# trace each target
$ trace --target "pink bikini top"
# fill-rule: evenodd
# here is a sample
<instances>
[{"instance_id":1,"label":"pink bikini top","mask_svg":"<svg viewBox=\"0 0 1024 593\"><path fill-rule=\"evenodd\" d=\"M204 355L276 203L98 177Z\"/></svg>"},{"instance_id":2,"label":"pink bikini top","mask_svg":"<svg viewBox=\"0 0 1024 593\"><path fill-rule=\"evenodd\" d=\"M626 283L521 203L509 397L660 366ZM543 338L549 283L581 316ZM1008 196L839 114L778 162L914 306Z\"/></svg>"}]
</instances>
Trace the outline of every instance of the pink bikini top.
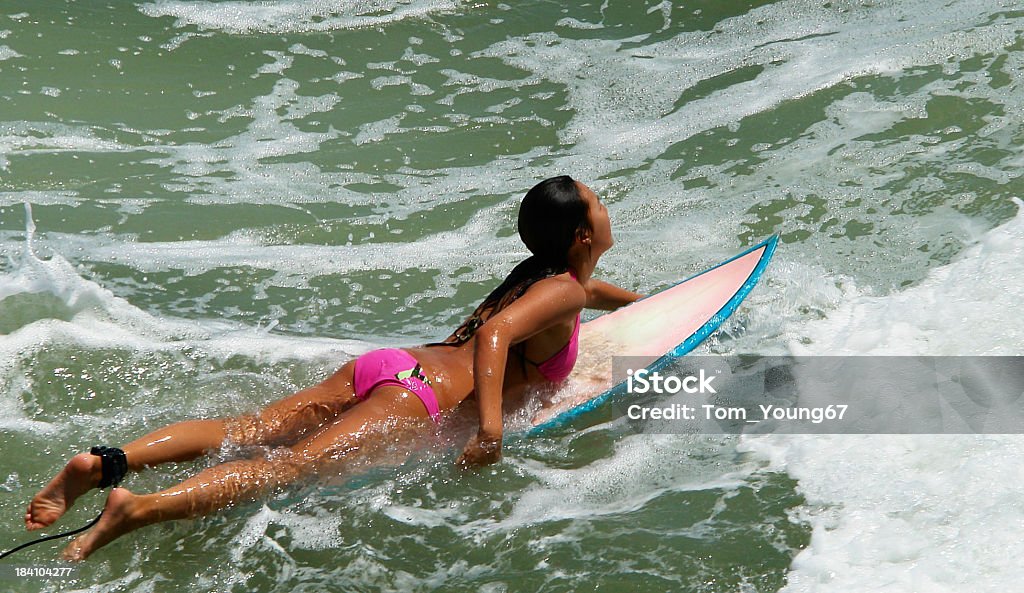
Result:
<instances>
[{"instance_id":1,"label":"pink bikini top","mask_svg":"<svg viewBox=\"0 0 1024 593\"><path fill-rule=\"evenodd\" d=\"M568 343L554 355L541 363L536 365L539 372L550 382L560 382L569 376L576 362L578 353L578 338L580 326L580 314L578 314L575 323L572 335Z\"/></svg>"},{"instance_id":2,"label":"pink bikini top","mask_svg":"<svg viewBox=\"0 0 1024 593\"><path fill-rule=\"evenodd\" d=\"M578 340L580 325L580 314L577 314L573 332L568 343L554 355L540 363L535 363L524 357L523 358L536 366L541 375L551 382L560 382L568 377L574 367L578 354ZM569 273L576 280L576 275L570 268Z\"/></svg>"}]
</instances>

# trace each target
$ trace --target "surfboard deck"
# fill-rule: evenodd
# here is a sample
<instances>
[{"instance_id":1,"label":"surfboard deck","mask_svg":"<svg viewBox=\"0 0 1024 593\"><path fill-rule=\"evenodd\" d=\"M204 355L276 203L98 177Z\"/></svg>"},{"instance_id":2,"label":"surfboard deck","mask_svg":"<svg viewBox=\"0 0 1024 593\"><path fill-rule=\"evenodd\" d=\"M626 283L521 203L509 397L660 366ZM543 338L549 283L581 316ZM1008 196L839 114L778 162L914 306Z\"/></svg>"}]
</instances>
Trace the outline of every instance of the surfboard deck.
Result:
<instances>
[{"instance_id":1,"label":"surfboard deck","mask_svg":"<svg viewBox=\"0 0 1024 593\"><path fill-rule=\"evenodd\" d=\"M778 237L773 236L761 243L711 268L631 304L582 324L580 330L580 355L569 379L568 394L540 411L533 419L534 426L528 430L527 436L543 434L568 424L625 393L625 382L613 385L611 374L611 357L626 356L646 358L646 368L654 372L696 348L735 311L760 279L776 248Z\"/></svg>"}]
</instances>

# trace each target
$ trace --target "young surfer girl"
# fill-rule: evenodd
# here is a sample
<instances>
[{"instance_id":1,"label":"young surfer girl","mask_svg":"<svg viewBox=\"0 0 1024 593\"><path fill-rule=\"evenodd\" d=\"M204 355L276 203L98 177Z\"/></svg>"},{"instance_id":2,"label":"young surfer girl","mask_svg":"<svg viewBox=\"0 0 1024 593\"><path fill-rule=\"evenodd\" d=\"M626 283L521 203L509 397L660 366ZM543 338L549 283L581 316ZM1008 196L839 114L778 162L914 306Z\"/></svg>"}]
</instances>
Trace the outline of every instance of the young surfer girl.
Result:
<instances>
[{"instance_id":1,"label":"young surfer girl","mask_svg":"<svg viewBox=\"0 0 1024 593\"><path fill-rule=\"evenodd\" d=\"M98 523L66 547L64 557L78 561L125 533L155 522L200 516L242 501L249 501L304 476L328 473L349 455L372 444L380 429L394 430L438 419L475 395L480 427L457 461L463 468L496 462L501 457L503 403L522 397L526 387L564 380L575 365L581 308L615 309L642 296L590 277L601 255L614 244L607 210L593 190L565 175L544 180L526 194L519 210L518 231L532 255L514 268L510 274L444 342L420 347L372 351L350 362L320 384L271 404L259 413L232 418L184 421L158 430L119 448L98 447L76 456L32 499L24 519L30 531L52 525L80 496L92 488L113 486ZM127 472L167 462L192 460L227 443L276 447L266 458L236 460L213 466L171 488L151 494L137 495L116 486Z\"/></svg>"}]
</instances>

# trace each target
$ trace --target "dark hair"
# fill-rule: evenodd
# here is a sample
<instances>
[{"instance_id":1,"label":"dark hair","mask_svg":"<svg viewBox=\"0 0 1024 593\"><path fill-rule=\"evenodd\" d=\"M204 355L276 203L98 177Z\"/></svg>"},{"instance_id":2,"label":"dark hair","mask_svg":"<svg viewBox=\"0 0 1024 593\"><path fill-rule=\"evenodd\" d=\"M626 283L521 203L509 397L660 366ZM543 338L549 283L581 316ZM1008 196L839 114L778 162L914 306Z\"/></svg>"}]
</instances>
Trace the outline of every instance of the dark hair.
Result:
<instances>
[{"instance_id":1,"label":"dark hair","mask_svg":"<svg viewBox=\"0 0 1024 593\"><path fill-rule=\"evenodd\" d=\"M520 205L517 227L520 236L532 255L517 265L499 286L490 293L467 320L455 330L442 344L458 345L467 342L485 321L523 295L532 284L544 278L566 272L568 268L568 252L578 232L583 229L591 230L587 215L588 208L580 193L575 181L570 176L559 176L543 180L528 191Z\"/></svg>"}]
</instances>

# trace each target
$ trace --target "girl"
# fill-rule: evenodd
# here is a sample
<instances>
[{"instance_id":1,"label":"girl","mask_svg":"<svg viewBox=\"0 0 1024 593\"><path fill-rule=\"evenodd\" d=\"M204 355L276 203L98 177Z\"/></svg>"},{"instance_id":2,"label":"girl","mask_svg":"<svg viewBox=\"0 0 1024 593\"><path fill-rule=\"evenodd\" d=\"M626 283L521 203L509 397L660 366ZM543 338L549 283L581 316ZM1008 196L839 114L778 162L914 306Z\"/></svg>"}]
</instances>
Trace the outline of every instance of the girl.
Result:
<instances>
[{"instance_id":1,"label":"girl","mask_svg":"<svg viewBox=\"0 0 1024 593\"><path fill-rule=\"evenodd\" d=\"M518 220L519 235L533 256L521 262L446 341L415 348L374 350L348 363L324 382L273 403L257 414L225 419L185 421L163 428L119 448L98 447L72 458L60 473L32 499L24 519L29 530L51 526L85 491L113 485L99 522L65 548L64 558L79 561L126 532L157 522L203 515L236 503L249 501L304 476L326 473L353 453L374 444L373 429L396 430L439 418L475 395L479 418L479 432L469 441L457 462L462 468L492 463L501 459L503 401L518 405L527 387L566 379L575 364L581 308L614 309L639 299L641 295L590 278L600 257L613 243L607 209L590 188L564 175L543 181L529 191L522 202ZM139 496L117 485L126 472L162 463L194 459L227 443L280 447L266 458L238 460L214 466L170 489Z\"/></svg>"}]
</instances>

